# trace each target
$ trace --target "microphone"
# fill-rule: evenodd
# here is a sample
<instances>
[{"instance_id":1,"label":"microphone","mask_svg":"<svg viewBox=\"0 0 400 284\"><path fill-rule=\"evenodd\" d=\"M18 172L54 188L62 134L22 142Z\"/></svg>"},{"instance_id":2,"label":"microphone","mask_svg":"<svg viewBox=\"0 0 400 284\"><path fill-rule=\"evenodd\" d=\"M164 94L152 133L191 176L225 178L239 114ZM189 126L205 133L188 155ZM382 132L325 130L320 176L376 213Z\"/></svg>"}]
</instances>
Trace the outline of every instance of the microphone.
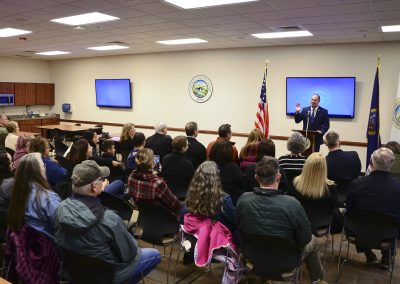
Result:
<instances>
[{"instance_id":1,"label":"microphone","mask_svg":"<svg viewBox=\"0 0 400 284\"><path fill-rule=\"evenodd\" d=\"M311 114L311 111L309 110L307 113L308 118Z\"/></svg>"}]
</instances>

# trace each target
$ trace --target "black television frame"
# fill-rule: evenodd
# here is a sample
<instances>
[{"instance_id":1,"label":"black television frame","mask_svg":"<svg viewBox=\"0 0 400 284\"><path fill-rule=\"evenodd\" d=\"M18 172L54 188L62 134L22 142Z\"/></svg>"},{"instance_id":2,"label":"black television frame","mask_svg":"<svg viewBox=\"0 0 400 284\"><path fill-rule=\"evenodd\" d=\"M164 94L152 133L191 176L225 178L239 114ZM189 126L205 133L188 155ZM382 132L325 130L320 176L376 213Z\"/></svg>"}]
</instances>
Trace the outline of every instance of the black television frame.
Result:
<instances>
[{"instance_id":1,"label":"black television frame","mask_svg":"<svg viewBox=\"0 0 400 284\"><path fill-rule=\"evenodd\" d=\"M99 107L117 108L122 109L120 108L131 109L132 107L132 89L131 82L130 78L116 78L112 79L95 79L95 83L96 101L96 106ZM130 97L129 95L130 101L130 106L124 106L106 105L99 105L97 99L97 93L96 82L99 81L107 81L120 80L128 80L129 82L129 91Z\"/></svg>"},{"instance_id":2,"label":"black television frame","mask_svg":"<svg viewBox=\"0 0 400 284\"><path fill-rule=\"evenodd\" d=\"M296 112L289 112L287 103L288 99L288 91L287 93L288 87L288 79L291 78L310 78L308 79L316 78L316 79L320 78L324 79L325 78L353 78L354 80L353 104L353 114L352 116L348 115L339 115L331 114L328 112L329 117L332 118L354 119L355 115L355 111L356 97L355 98L356 90L356 77L354 76L328 76L330 77L322 76L312 76L308 77L300 76L302 77L296 76L292 77L286 77L286 102L285 100L286 115L290 116L294 116Z\"/></svg>"}]
</instances>

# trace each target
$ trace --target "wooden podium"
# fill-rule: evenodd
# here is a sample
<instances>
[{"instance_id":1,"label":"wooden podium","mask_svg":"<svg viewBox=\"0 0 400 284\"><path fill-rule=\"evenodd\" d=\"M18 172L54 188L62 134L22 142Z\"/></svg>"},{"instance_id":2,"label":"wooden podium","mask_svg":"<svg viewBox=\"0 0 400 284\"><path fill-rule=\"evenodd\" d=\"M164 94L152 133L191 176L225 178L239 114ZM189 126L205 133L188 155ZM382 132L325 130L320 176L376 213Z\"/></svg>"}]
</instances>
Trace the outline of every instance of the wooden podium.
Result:
<instances>
[{"instance_id":1,"label":"wooden podium","mask_svg":"<svg viewBox=\"0 0 400 284\"><path fill-rule=\"evenodd\" d=\"M316 131L314 131L308 130L306 133L306 130L302 130L292 129L292 131L295 131L300 133L305 137L307 138L307 144L305 152L303 154L307 157L313 153L314 152L315 152L316 139L317 135L320 135L320 133Z\"/></svg>"}]
</instances>

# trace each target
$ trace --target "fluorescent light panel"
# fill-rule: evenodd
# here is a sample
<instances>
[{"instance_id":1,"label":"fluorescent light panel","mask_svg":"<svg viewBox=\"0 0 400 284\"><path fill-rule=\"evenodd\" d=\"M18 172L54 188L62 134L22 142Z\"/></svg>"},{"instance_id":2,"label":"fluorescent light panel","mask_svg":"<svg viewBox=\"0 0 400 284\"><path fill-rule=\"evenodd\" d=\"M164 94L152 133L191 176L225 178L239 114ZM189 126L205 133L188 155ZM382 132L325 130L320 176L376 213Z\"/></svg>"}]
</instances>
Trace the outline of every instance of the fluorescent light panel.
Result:
<instances>
[{"instance_id":1,"label":"fluorescent light panel","mask_svg":"<svg viewBox=\"0 0 400 284\"><path fill-rule=\"evenodd\" d=\"M31 33L33 32L25 30L10 28L2 28L4 29L0 29L0 37L10 37L20 35Z\"/></svg>"},{"instance_id":2,"label":"fluorescent light panel","mask_svg":"<svg viewBox=\"0 0 400 284\"><path fill-rule=\"evenodd\" d=\"M298 37L313 36L313 34L308 31L291 31L289 32L280 32L264 33L252 34L252 36L253 36L260 39L264 39L283 38Z\"/></svg>"},{"instance_id":3,"label":"fluorescent light panel","mask_svg":"<svg viewBox=\"0 0 400 284\"><path fill-rule=\"evenodd\" d=\"M257 0L164 0L164 1L176 6L180 7L184 9L190 9L197 8L214 6L225 5L241 3L259 1Z\"/></svg>"},{"instance_id":4,"label":"fluorescent light panel","mask_svg":"<svg viewBox=\"0 0 400 284\"><path fill-rule=\"evenodd\" d=\"M162 44L167 45L174 45L187 44L204 43L208 41L202 39L196 38L189 38L187 39L182 39L170 40L158 41L156 42Z\"/></svg>"},{"instance_id":5,"label":"fluorescent light panel","mask_svg":"<svg viewBox=\"0 0 400 284\"><path fill-rule=\"evenodd\" d=\"M381 26L382 32L400 32L400 25L391 25L389 26Z\"/></svg>"},{"instance_id":6,"label":"fluorescent light panel","mask_svg":"<svg viewBox=\"0 0 400 284\"><path fill-rule=\"evenodd\" d=\"M104 46L90 47L86 48L92 50L104 51L111 50L124 49L129 48L128 46L118 45L108 45Z\"/></svg>"},{"instance_id":7,"label":"fluorescent light panel","mask_svg":"<svg viewBox=\"0 0 400 284\"><path fill-rule=\"evenodd\" d=\"M70 54L70 52L60 51L49 51L45 52L39 52L34 54L41 55L52 56L57 55Z\"/></svg>"},{"instance_id":8,"label":"fluorescent light panel","mask_svg":"<svg viewBox=\"0 0 400 284\"><path fill-rule=\"evenodd\" d=\"M50 20L53 22L55 22L63 24L75 26L89 24L104 22L117 20L120 18L96 12L92 12L94 13L90 13L78 15L67 17Z\"/></svg>"}]
</instances>

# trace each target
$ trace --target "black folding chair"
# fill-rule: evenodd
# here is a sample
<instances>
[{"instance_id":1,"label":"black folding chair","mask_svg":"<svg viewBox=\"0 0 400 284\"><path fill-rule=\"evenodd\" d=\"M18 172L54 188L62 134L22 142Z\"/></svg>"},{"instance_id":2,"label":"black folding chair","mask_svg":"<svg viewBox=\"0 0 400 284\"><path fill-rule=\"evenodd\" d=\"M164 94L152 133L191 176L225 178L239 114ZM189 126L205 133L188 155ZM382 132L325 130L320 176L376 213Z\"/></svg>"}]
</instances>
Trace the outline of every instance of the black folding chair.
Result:
<instances>
[{"instance_id":1,"label":"black folding chair","mask_svg":"<svg viewBox=\"0 0 400 284\"><path fill-rule=\"evenodd\" d=\"M57 140L55 140L54 143L55 147L55 151L56 155L63 156L68 149L68 146L61 141Z\"/></svg>"},{"instance_id":2,"label":"black folding chair","mask_svg":"<svg viewBox=\"0 0 400 284\"><path fill-rule=\"evenodd\" d=\"M184 200L186 197L189 185L181 176L175 176L169 175L171 176L166 176L162 175L165 180L172 193L180 200Z\"/></svg>"},{"instance_id":3,"label":"black folding chair","mask_svg":"<svg viewBox=\"0 0 400 284\"><path fill-rule=\"evenodd\" d=\"M132 228L137 224L135 223L131 224L130 222L132 217L133 212L133 208L130 205L120 198L110 193L103 191L99 196L101 204L105 207L114 211L120 216L122 220L126 222L128 230Z\"/></svg>"},{"instance_id":4,"label":"black folding chair","mask_svg":"<svg viewBox=\"0 0 400 284\"><path fill-rule=\"evenodd\" d=\"M250 260L252 267L251 272L257 276L278 281L293 281L298 284L302 254L302 250L294 243L286 239L272 236L252 234L246 234L242 233L242 253L245 259Z\"/></svg>"},{"instance_id":5,"label":"black folding chair","mask_svg":"<svg viewBox=\"0 0 400 284\"><path fill-rule=\"evenodd\" d=\"M71 278L72 283L77 284L91 284L89 283L98 284L108 284L113 282L115 272L112 264L100 259L82 255L74 253L68 250L63 249L64 254L63 263L68 273Z\"/></svg>"},{"instance_id":6,"label":"black folding chair","mask_svg":"<svg viewBox=\"0 0 400 284\"><path fill-rule=\"evenodd\" d=\"M166 246L170 245L171 247L168 263L167 276L167 284L169 281L169 272L171 259L172 255L173 247L178 238L179 223L176 218L167 209L160 205L152 203L148 201L137 201L136 204L138 208L139 212L136 229L136 235L142 240L153 245L163 246L165 255Z\"/></svg>"},{"instance_id":7,"label":"black folding chair","mask_svg":"<svg viewBox=\"0 0 400 284\"><path fill-rule=\"evenodd\" d=\"M6 147L5 148L6 151L9 155L10 153L10 155L13 160L14 153L15 151L13 149Z\"/></svg>"},{"instance_id":8,"label":"black folding chair","mask_svg":"<svg viewBox=\"0 0 400 284\"><path fill-rule=\"evenodd\" d=\"M337 277L336 281L338 282L342 272L344 265L348 260L349 248L350 243L362 247L371 249L388 250L389 252L389 261L390 283L392 283L393 272L395 261L395 254L392 254L392 247L397 248L397 238L399 231L399 226L395 219L387 214L370 210L356 209L349 212L345 215L344 224L344 231L342 234L342 240L340 245ZM346 256L342 263L340 262L341 255L342 243L344 239L343 235L344 233L348 242Z\"/></svg>"},{"instance_id":9,"label":"black folding chair","mask_svg":"<svg viewBox=\"0 0 400 284\"><path fill-rule=\"evenodd\" d=\"M60 166L62 167L68 171L72 172L73 166L70 160L61 155L56 155L55 159L56 159Z\"/></svg>"},{"instance_id":10,"label":"black folding chair","mask_svg":"<svg viewBox=\"0 0 400 284\"><path fill-rule=\"evenodd\" d=\"M332 219L333 215L332 210L328 205L317 201L318 200L300 200L301 204L304 209L309 220L311 224L311 230L313 235L317 237L326 237L325 247L323 261L325 267L325 262L328 244L329 238ZM332 255L333 251L334 240L332 235Z\"/></svg>"}]
</instances>

